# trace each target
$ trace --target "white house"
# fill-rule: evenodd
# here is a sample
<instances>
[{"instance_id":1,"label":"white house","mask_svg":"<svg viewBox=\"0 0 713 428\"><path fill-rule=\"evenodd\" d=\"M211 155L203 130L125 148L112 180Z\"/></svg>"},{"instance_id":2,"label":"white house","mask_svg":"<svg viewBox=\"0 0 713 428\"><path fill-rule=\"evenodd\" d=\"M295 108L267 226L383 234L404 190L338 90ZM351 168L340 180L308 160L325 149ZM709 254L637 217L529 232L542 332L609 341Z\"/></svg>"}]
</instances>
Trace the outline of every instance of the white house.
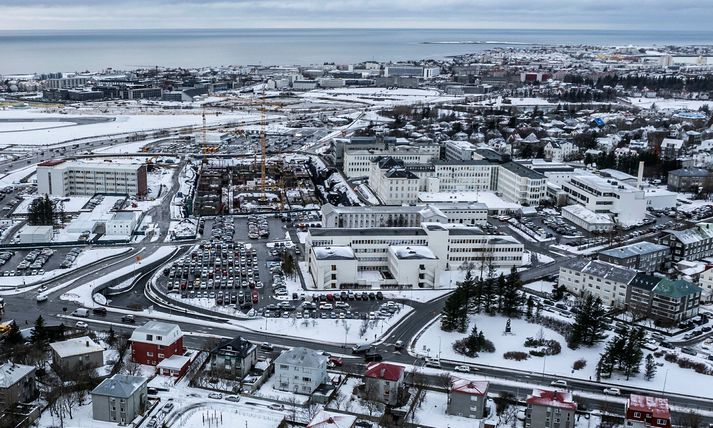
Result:
<instances>
[{"instance_id":1,"label":"white house","mask_svg":"<svg viewBox=\"0 0 713 428\"><path fill-rule=\"evenodd\" d=\"M322 384L328 381L327 370L327 364L328 358L312 350L302 347L297 347L286 351L279 355L275 360L275 377L274 388L279 390L302 394L311 394Z\"/></svg>"},{"instance_id":2,"label":"white house","mask_svg":"<svg viewBox=\"0 0 713 428\"><path fill-rule=\"evenodd\" d=\"M703 289L701 297L701 300L708 302L713 301L713 268L703 271L699 276L699 281L698 285Z\"/></svg>"},{"instance_id":3,"label":"white house","mask_svg":"<svg viewBox=\"0 0 713 428\"><path fill-rule=\"evenodd\" d=\"M566 265L560 267L559 276L559 285L564 286L568 290L581 296L589 294L600 298L604 304L611 306L624 307L626 300L627 287L637 274L636 270L596 260L590 261L583 259L575 259Z\"/></svg>"}]
</instances>

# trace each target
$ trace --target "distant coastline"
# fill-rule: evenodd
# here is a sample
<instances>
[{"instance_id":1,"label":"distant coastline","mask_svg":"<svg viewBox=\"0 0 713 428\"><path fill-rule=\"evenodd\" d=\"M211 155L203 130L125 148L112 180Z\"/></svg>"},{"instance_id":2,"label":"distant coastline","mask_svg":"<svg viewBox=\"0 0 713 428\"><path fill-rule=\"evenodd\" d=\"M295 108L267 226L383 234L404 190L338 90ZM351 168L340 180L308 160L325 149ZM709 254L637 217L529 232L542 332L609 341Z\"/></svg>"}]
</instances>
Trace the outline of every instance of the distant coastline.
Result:
<instances>
[{"instance_id":1,"label":"distant coastline","mask_svg":"<svg viewBox=\"0 0 713 428\"><path fill-rule=\"evenodd\" d=\"M516 42L512 41L425 41L421 44L431 44L436 45L440 44L449 45L517 45L521 46L540 45L541 43Z\"/></svg>"}]
</instances>

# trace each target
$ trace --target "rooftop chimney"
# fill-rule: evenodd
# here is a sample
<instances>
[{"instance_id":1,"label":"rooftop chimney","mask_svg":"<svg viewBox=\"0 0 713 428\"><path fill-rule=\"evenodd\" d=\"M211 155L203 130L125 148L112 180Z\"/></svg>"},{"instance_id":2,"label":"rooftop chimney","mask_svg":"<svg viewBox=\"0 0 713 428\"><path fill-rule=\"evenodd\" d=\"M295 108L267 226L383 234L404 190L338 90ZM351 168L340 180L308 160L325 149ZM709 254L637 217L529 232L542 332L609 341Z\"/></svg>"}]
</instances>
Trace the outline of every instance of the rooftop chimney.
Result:
<instances>
[{"instance_id":1,"label":"rooftop chimney","mask_svg":"<svg viewBox=\"0 0 713 428\"><path fill-rule=\"evenodd\" d=\"M637 179L637 187L640 191L642 184L644 167L644 161L640 161L639 163Z\"/></svg>"}]
</instances>

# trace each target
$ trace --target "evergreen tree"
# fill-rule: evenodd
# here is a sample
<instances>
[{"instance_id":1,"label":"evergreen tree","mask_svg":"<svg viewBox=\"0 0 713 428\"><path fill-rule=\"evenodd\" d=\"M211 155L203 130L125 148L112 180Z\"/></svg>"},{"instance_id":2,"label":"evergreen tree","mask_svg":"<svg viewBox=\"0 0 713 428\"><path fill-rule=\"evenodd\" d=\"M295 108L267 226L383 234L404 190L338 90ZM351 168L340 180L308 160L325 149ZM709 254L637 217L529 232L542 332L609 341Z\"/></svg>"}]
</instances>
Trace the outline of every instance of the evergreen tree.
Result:
<instances>
[{"instance_id":1,"label":"evergreen tree","mask_svg":"<svg viewBox=\"0 0 713 428\"><path fill-rule=\"evenodd\" d=\"M467 305L468 301L467 290L460 284L448 298L445 303L442 312L441 325L441 329L445 331L454 331L465 332L467 327L468 319Z\"/></svg>"},{"instance_id":2,"label":"evergreen tree","mask_svg":"<svg viewBox=\"0 0 713 428\"><path fill-rule=\"evenodd\" d=\"M534 303L532 296L527 297L526 312L526 317L529 321L531 319L533 315L533 311Z\"/></svg>"},{"instance_id":3,"label":"evergreen tree","mask_svg":"<svg viewBox=\"0 0 713 428\"><path fill-rule=\"evenodd\" d=\"M110 326L110 328L108 332L107 342L109 345L113 345L116 343L117 339L115 332L113 329L113 326Z\"/></svg>"},{"instance_id":4,"label":"evergreen tree","mask_svg":"<svg viewBox=\"0 0 713 428\"><path fill-rule=\"evenodd\" d=\"M648 354L646 357L645 366L645 376L646 380L650 380L653 379L656 373L657 369L657 367L652 354Z\"/></svg>"},{"instance_id":5,"label":"evergreen tree","mask_svg":"<svg viewBox=\"0 0 713 428\"><path fill-rule=\"evenodd\" d=\"M643 340L645 336L644 330L640 328L638 329L632 329L628 335L622 356L623 365L623 370L628 381L631 375L639 373L640 367L643 357L643 352L641 346L643 344Z\"/></svg>"},{"instance_id":6,"label":"evergreen tree","mask_svg":"<svg viewBox=\"0 0 713 428\"><path fill-rule=\"evenodd\" d=\"M506 292L508 285L503 274L501 273L497 280L496 290L497 306L497 313L503 313L504 296Z\"/></svg>"},{"instance_id":7,"label":"evergreen tree","mask_svg":"<svg viewBox=\"0 0 713 428\"><path fill-rule=\"evenodd\" d=\"M18 326L13 320L9 327L9 329L6 335L5 342L9 345L17 345L23 343L23 338Z\"/></svg>"},{"instance_id":8,"label":"evergreen tree","mask_svg":"<svg viewBox=\"0 0 713 428\"><path fill-rule=\"evenodd\" d=\"M487 314L492 315L496 306L496 301L497 297L494 288L493 278L488 278L483 281L482 288L482 294L481 298L483 311Z\"/></svg>"},{"instance_id":9,"label":"evergreen tree","mask_svg":"<svg viewBox=\"0 0 713 428\"><path fill-rule=\"evenodd\" d=\"M36 320L33 328L31 334L31 343L35 344L44 342L47 338L47 333L45 327L45 323L43 318L40 314Z\"/></svg>"}]
</instances>

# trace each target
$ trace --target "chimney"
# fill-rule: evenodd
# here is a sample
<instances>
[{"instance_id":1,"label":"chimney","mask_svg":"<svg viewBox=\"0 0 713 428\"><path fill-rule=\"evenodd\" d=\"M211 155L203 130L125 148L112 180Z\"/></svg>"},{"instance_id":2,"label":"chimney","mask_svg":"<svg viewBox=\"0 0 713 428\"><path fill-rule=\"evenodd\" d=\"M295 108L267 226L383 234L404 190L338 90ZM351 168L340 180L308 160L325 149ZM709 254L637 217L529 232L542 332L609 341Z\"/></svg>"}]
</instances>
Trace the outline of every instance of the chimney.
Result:
<instances>
[{"instance_id":1,"label":"chimney","mask_svg":"<svg viewBox=\"0 0 713 428\"><path fill-rule=\"evenodd\" d=\"M640 161L639 163L637 179L637 187L640 191L641 188L643 176L644 166L644 161Z\"/></svg>"}]
</instances>

